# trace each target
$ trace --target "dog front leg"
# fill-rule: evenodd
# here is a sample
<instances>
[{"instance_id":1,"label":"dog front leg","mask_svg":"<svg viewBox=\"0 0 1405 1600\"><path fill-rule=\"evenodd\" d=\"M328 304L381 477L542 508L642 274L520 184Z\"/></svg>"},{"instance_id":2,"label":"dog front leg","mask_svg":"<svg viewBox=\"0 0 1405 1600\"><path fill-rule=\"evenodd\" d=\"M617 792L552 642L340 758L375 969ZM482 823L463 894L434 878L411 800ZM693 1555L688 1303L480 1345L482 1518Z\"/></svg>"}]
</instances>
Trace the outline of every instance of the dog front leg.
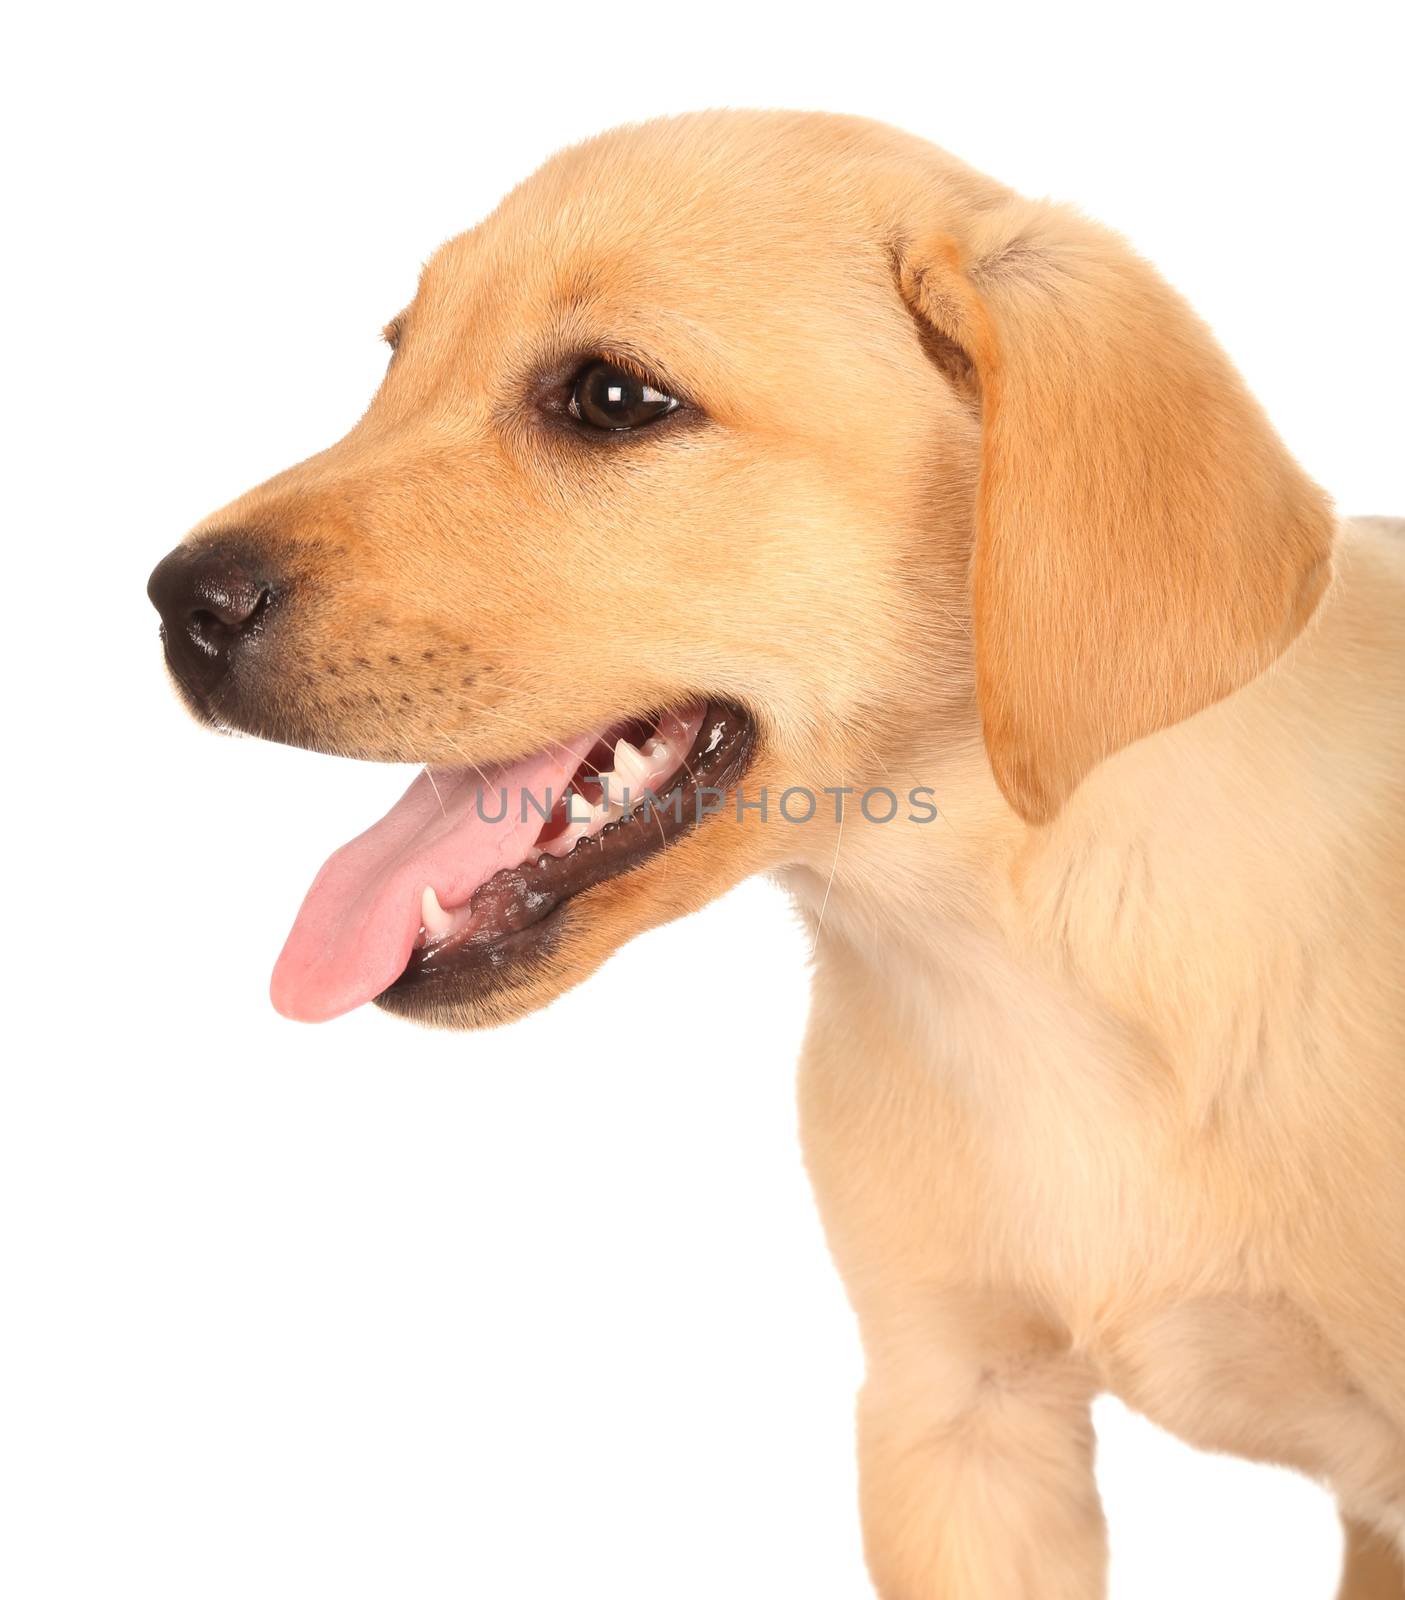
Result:
<instances>
[{"instance_id":1,"label":"dog front leg","mask_svg":"<svg viewBox=\"0 0 1405 1600\"><path fill-rule=\"evenodd\" d=\"M860 1489L867 1560L881 1600L1095 1600L1106 1593L1106 1537L1093 1468L1092 1379L1073 1359L1027 1327L1021 1339L1003 1324L994 1340L955 1339L938 1350L914 1351L909 1331L905 1357L870 1344L870 1370L859 1405Z\"/></svg>"}]
</instances>

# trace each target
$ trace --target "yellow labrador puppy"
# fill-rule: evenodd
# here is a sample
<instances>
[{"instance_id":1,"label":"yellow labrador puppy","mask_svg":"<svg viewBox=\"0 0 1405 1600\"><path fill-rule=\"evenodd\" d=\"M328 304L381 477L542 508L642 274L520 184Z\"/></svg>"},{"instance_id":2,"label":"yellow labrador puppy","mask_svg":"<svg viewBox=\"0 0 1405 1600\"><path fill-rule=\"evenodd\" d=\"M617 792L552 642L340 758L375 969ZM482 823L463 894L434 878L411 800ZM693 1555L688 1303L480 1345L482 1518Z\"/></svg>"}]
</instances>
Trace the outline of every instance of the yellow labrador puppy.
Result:
<instances>
[{"instance_id":1,"label":"yellow labrador puppy","mask_svg":"<svg viewBox=\"0 0 1405 1600\"><path fill-rule=\"evenodd\" d=\"M562 153L432 261L387 335L394 356L369 412L345 439L212 516L152 576L170 666L194 710L215 724L361 758L427 765L390 816L331 857L311 889L273 976L279 1010L314 1021L369 1001L424 1022L469 1026L509 1021L576 984L624 941L767 869L787 883L817 929L813 1012L800 1080L806 1156L867 1348L859 1437L867 1559L885 1600L1080 1600L1102 1592L1106 1556L1088 1407L1104 1388L1194 1444L1296 1466L1331 1485L1348 1520L1347 1596L1405 1594L1395 1550L1405 1528L1405 549L1399 524L1343 521L1290 457L1202 322L1122 240L1067 208L1028 201L921 141L867 121L788 113L707 113L623 129Z\"/></svg>"}]
</instances>

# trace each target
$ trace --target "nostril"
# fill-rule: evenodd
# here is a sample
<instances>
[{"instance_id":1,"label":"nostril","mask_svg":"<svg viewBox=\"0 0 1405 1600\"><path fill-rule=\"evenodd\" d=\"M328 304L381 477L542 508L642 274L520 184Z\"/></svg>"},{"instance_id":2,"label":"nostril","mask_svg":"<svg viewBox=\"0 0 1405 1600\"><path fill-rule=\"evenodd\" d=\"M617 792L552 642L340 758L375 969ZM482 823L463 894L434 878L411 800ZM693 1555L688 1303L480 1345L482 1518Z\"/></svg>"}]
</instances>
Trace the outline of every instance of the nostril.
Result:
<instances>
[{"instance_id":1,"label":"nostril","mask_svg":"<svg viewBox=\"0 0 1405 1600\"><path fill-rule=\"evenodd\" d=\"M223 630L234 635L253 625L263 613L273 592L268 585L245 580L237 580L218 585L210 584L201 596L206 604L191 611L190 622L204 630Z\"/></svg>"},{"instance_id":2,"label":"nostril","mask_svg":"<svg viewBox=\"0 0 1405 1600\"><path fill-rule=\"evenodd\" d=\"M195 646L210 657L226 655L255 624L262 613L268 597L268 591L264 591L253 608L246 613L230 608L198 608L191 612L187 620L186 631Z\"/></svg>"},{"instance_id":3,"label":"nostril","mask_svg":"<svg viewBox=\"0 0 1405 1600\"><path fill-rule=\"evenodd\" d=\"M272 592L267 584L231 571L202 574L195 583L193 599L200 603L190 609L190 622L206 629L221 629L228 634L240 634L261 616Z\"/></svg>"}]
</instances>

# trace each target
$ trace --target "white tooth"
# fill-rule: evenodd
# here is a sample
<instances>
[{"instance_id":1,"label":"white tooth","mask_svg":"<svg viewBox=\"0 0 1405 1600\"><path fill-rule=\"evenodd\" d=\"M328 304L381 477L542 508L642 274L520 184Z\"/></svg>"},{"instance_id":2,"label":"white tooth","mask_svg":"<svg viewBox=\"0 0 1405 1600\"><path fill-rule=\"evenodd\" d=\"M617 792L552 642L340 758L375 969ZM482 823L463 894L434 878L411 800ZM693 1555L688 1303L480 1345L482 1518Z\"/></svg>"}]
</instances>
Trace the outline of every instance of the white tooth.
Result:
<instances>
[{"instance_id":1,"label":"white tooth","mask_svg":"<svg viewBox=\"0 0 1405 1600\"><path fill-rule=\"evenodd\" d=\"M451 931L454 926L453 916L441 906L436 893L431 886L426 886L422 894L421 917L422 925L430 939L442 937Z\"/></svg>"},{"instance_id":2,"label":"white tooth","mask_svg":"<svg viewBox=\"0 0 1405 1600\"><path fill-rule=\"evenodd\" d=\"M620 809L616 801L606 804L603 798L600 803L592 804L573 790L568 802L569 824L542 847L547 854L558 857L566 855L580 839L594 833Z\"/></svg>"},{"instance_id":3,"label":"white tooth","mask_svg":"<svg viewBox=\"0 0 1405 1600\"><path fill-rule=\"evenodd\" d=\"M553 857L562 857L569 853L576 843L587 831L585 823L575 823L564 829L544 846L545 852Z\"/></svg>"},{"instance_id":4,"label":"white tooth","mask_svg":"<svg viewBox=\"0 0 1405 1600\"><path fill-rule=\"evenodd\" d=\"M669 748L665 740L659 737L653 737L645 747L645 755L654 763L669 757Z\"/></svg>"},{"instance_id":5,"label":"white tooth","mask_svg":"<svg viewBox=\"0 0 1405 1600\"><path fill-rule=\"evenodd\" d=\"M628 740L620 739L616 744L614 752L615 775L632 790L637 790L647 780L650 770L649 761Z\"/></svg>"}]
</instances>

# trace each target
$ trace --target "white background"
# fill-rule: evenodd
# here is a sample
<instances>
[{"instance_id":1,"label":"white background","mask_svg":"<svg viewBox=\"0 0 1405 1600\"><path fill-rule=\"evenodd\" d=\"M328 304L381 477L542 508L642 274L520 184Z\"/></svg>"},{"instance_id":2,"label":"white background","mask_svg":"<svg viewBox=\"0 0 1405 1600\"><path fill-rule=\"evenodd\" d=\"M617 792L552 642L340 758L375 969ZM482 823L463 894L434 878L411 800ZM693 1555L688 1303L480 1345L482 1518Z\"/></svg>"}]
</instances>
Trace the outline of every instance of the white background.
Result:
<instances>
[{"instance_id":1,"label":"white background","mask_svg":"<svg viewBox=\"0 0 1405 1600\"><path fill-rule=\"evenodd\" d=\"M377 329L411 294L420 261L561 143L622 119L718 103L857 110L909 126L1028 192L1067 197L1126 231L1206 313L1306 464L1352 511L1404 511L1398 6L976 6L781 10L759 6L49 7L6 44L6 624L10 825L5 1070L1 1127L0 1589L13 1596L271 1597L864 1596L854 1502L850 1408L860 1357L798 1163L790 1082L805 1006L805 943L776 892L759 884L626 950L589 986L508 1032L428 1036L369 1010L316 1030L279 1020L265 1003L265 976L321 856L384 809L408 775L200 733L164 689L144 575L189 524L248 485L332 440L358 416L385 362ZM1117 1597L1329 1596L1338 1537L1327 1499L1287 1474L1195 1456L1108 1403L1099 1412Z\"/></svg>"}]
</instances>

